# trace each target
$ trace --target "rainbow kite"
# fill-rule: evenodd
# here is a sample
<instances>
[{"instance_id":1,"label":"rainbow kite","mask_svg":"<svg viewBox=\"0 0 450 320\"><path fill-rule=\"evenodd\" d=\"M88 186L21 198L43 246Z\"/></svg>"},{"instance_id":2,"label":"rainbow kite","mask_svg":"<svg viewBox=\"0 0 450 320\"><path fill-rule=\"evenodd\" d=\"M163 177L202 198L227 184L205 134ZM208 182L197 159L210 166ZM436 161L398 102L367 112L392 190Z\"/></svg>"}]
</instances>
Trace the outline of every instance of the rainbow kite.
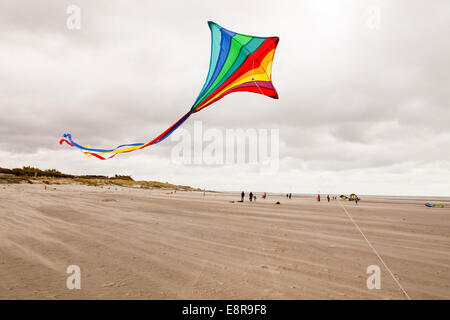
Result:
<instances>
[{"instance_id":1,"label":"rainbow kite","mask_svg":"<svg viewBox=\"0 0 450 320\"><path fill-rule=\"evenodd\" d=\"M87 145L83 146L72 140L71 134L64 134L64 139L60 139L60 144L66 143L71 146L79 149L88 156L94 156L102 160L112 158L118 154L138 150L163 141L193 114L212 104L232 92L245 91L258 93L278 100L278 95L271 81L272 65L275 51L279 41L279 37L258 37L241 34L230 31L209 20L208 24L211 30L211 56L209 70L205 84L191 109L174 124L156 138L146 143L123 144L113 149L101 149L91 148Z\"/></svg>"}]
</instances>

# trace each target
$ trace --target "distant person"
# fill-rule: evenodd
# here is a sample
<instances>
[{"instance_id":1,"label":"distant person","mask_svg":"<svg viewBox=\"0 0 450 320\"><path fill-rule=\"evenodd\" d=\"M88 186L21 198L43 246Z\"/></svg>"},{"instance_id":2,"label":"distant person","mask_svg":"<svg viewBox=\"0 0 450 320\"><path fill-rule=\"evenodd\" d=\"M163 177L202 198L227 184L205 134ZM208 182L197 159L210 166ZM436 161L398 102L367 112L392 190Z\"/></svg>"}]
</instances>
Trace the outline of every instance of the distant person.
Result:
<instances>
[{"instance_id":1,"label":"distant person","mask_svg":"<svg viewBox=\"0 0 450 320\"><path fill-rule=\"evenodd\" d=\"M243 203L245 195L244 191L243 190L241 193L241 200Z\"/></svg>"},{"instance_id":2,"label":"distant person","mask_svg":"<svg viewBox=\"0 0 450 320\"><path fill-rule=\"evenodd\" d=\"M289 196L288 192L286 195L286 198L290 197Z\"/></svg>"},{"instance_id":3,"label":"distant person","mask_svg":"<svg viewBox=\"0 0 450 320\"><path fill-rule=\"evenodd\" d=\"M266 199L267 195L267 194L265 191L262 197L264 198L262 199Z\"/></svg>"},{"instance_id":4,"label":"distant person","mask_svg":"<svg viewBox=\"0 0 450 320\"><path fill-rule=\"evenodd\" d=\"M356 198L355 199L355 203L358 204L358 200L360 199Z\"/></svg>"},{"instance_id":5,"label":"distant person","mask_svg":"<svg viewBox=\"0 0 450 320\"><path fill-rule=\"evenodd\" d=\"M289 199L293 198L292 197L292 193L289 193Z\"/></svg>"},{"instance_id":6,"label":"distant person","mask_svg":"<svg viewBox=\"0 0 450 320\"><path fill-rule=\"evenodd\" d=\"M254 196L253 194L253 199L256 203L257 196L256 198L256 194Z\"/></svg>"},{"instance_id":7,"label":"distant person","mask_svg":"<svg viewBox=\"0 0 450 320\"><path fill-rule=\"evenodd\" d=\"M249 194L249 200L251 203L253 198L253 194L251 191Z\"/></svg>"},{"instance_id":8,"label":"distant person","mask_svg":"<svg viewBox=\"0 0 450 320\"><path fill-rule=\"evenodd\" d=\"M318 194L317 199L318 202L320 202L320 194Z\"/></svg>"},{"instance_id":9,"label":"distant person","mask_svg":"<svg viewBox=\"0 0 450 320\"><path fill-rule=\"evenodd\" d=\"M330 201L330 195L327 195L327 199L329 203Z\"/></svg>"}]
</instances>

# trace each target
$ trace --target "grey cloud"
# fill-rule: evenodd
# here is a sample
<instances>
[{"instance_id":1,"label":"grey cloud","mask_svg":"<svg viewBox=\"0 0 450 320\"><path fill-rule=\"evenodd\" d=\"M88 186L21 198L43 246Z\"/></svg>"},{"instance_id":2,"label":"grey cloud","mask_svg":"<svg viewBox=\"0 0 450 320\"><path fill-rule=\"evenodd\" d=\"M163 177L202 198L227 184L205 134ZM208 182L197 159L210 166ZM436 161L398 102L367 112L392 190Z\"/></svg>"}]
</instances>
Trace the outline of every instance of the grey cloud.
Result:
<instances>
[{"instance_id":1,"label":"grey cloud","mask_svg":"<svg viewBox=\"0 0 450 320\"><path fill-rule=\"evenodd\" d=\"M77 1L82 10L82 29L73 32L66 28L66 8L72 1L2 1L0 7L0 150L11 159L28 159L37 163L58 166L59 152L72 152L57 145L61 135L67 131L84 144L106 147L153 138L184 114L190 107L203 84L209 63L210 35L205 21L214 20L233 30L262 36L277 35L281 38L273 66L273 81L281 99L275 100L249 93L233 94L195 115L184 126L191 131L195 120L202 120L205 126L221 128L280 128L281 158L280 186L299 170L309 178L308 187L320 184L308 171L325 170L332 181L348 170L364 172L374 177L382 172L387 177L394 173L403 177L402 187L413 177L432 175L450 160L450 111L449 100L450 75L448 71L450 44L446 39L450 26L448 1L436 1L431 5L421 1L380 1L343 1L260 2L229 1L225 7L221 1L165 2ZM133 174L143 177L172 167L164 165L174 143L167 141L150 151L127 155L107 166L111 170L147 164L146 158L158 163L155 171L133 169ZM366 10L369 5L379 5L381 9L381 30L365 28ZM256 169L244 166L236 168L245 181L263 181L255 178ZM176 179L192 179L191 171L200 172L190 167L178 168ZM224 177L220 170L206 167L202 169ZM73 159L72 167L85 168L76 161L86 161ZM85 165L101 171L103 167L90 163ZM224 182L224 188L234 187L232 182ZM437 182L429 190L438 189L442 184ZM0 166L11 162L1 159ZM67 157L79 156L75 152Z\"/></svg>"}]
</instances>

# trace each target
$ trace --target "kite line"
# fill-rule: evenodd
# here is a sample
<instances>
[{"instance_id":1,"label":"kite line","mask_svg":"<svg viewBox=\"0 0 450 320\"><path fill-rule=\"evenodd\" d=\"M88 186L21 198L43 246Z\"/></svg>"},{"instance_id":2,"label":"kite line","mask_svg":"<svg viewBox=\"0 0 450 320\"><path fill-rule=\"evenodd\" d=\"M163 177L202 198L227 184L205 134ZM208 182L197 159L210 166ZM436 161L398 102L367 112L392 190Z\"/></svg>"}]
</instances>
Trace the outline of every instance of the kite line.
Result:
<instances>
[{"instance_id":1,"label":"kite line","mask_svg":"<svg viewBox=\"0 0 450 320\"><path fill-rule=\"evenodd\" d=\"M351 221L361 234L369 246L374 252L379 259L388 271L403 293L408 299L409 300L411 300L410 296L408 295L406 291L394 275L393 273L387 265L374 247L370 242L358 225L352 217L348 212L345 207L341 202L339 202L342 207L347 215Z\"/></svg>"}]
</instances>

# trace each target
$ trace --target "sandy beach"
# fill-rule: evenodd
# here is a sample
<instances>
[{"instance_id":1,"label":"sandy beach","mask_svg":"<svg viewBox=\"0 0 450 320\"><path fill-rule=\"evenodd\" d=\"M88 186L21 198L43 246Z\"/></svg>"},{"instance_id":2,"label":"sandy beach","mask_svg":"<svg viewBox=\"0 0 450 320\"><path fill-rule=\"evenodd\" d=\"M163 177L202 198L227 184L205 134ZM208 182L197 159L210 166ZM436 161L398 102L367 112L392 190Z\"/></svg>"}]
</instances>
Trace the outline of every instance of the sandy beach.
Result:
<instances>
[{"instance_id":1,"label":"sandy beach","mask_svg":"<svg viewBox=\"0 0 450 320\"><path fill-rule=\"evenodd\" d=\"M407 297L388 271L386 265L412 299L450 299L450 208L428 208L424 206L425 199L391 198L363 198L359 204L339 200L316 202L314 197L295 196L291 201L282 196L270 196L265 200L258 197L256 203L238 203L239 195L230 193L170 192L166 190L72 185L38 185L18 184L0 188L0 299L403 299ZM81 290L69 290L66 286L68 265L78 265L81 270ZM366 268L371 265L379 265L381 270L381 290L368 290ZM374 248L370 247L345 210L354 220ZM386 262L384 266L375 252Z\"/></svg>"}]
</instances>

